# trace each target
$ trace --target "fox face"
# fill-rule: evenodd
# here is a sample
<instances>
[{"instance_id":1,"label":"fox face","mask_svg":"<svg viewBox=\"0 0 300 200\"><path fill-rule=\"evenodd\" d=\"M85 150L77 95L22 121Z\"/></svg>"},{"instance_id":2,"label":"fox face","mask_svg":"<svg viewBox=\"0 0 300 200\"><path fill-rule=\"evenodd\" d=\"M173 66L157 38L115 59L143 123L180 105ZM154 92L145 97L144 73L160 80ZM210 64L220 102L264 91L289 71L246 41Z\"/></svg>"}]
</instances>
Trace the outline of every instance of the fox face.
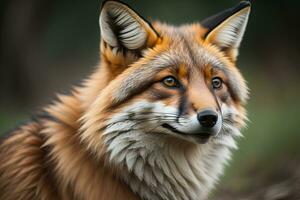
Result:
<instances>
[{"instance_id":1,"label":"fox face","mask_svg":"<svg viewBox=\"0 0 300 200\"><path fill-rule=\"evenodd\" d=\"M238 50L245 28L250 10L249 3L243 2L237 7L215 17L220 21L209 19L200 24L194 24L175 27L157 22L151 25L143 19L125 4L113 1L108 1L103 5L100 17L100 24L102 37L101 48L103 66L108 68L110 79L100 93L91 110L87 115L107 115L109 119L121 118L126 122L146 133L145 127L156 133L166 134L197 143L206 143L210 137L218 137L224 124L233 125L239 127L243 125L244 113L242 106L247 98L247 88L244 80L235 65Z\"/></svg>"},{"instance_id":2,"label":"fox face","mask_svg":"<svg viewBox=\"0 0 300 200\"><path fill-rule=\"evenodd\" d=\"M222 170L222 166L230 156L228 149L235 148L234 137L240 135L239 129L244 126L246 117L243 106L248 98L248 90L243 77L236 66L238 51L245 29L250 11L250 2L242 2L237 6L220 13L201 22L177 27L158 22L149 23L127 5L116 1L106 1L102 7L99 21L101 32L101 73L105 74L101 86L97 86L96 96L86 106L86 110L82 118L81 138L96 155L107 156L109 164L123 170L122 178L128 183L134 192L147 199L194 199L207 196L209 189L213 186ZM211 174L205 175L210 168ZM191 186L192 190L186 191Z\"/></svg>"}]
</instances>

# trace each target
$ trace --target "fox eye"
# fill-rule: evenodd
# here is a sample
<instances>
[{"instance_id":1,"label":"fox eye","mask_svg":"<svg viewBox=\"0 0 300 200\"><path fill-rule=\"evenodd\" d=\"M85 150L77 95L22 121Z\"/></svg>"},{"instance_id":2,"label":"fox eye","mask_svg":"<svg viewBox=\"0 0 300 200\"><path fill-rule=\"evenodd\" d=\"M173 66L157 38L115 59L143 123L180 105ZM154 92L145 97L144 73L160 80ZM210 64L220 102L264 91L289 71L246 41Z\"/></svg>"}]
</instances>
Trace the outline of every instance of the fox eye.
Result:
<instances>
[{"instance_id":1,"label":"fox eye","mask_svg":"<svg viewBox=\"0 0 300 200\"><path fill-rule=\"evenodd\" d=\"M221 78L217 77L216 77L212 79L212 85L214 89L220 89L222 86L223 82Z\"/></svg>"},{"instance_id":2,"label":"fox eye","mask_svg":"<svg viewBox=\"0 0 300 200\"><path fill-rule=\"evenodd\" d=\"M169 76L165 77L162 81L162 83L166 86L170 88L174 88L179 87L179 83L177 79L171 76Z\"/></svg>"}]
</instances>

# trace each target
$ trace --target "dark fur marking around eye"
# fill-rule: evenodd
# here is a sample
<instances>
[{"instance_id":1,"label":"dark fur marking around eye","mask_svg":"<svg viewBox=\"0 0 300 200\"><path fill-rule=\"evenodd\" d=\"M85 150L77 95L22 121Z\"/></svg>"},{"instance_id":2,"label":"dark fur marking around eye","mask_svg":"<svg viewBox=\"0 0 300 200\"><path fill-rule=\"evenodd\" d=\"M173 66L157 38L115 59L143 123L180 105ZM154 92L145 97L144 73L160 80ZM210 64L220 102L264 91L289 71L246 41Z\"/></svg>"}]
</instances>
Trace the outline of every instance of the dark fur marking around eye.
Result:
<instances>
[{"instance_id":1,"label":"dark fur marking around eye","mask_svg":"<svg viewBox=\"0 0 300 200\"><path fill-rule=\"evenodd\" d=\"M217 95L214 88L212 86L210 87L209 88L209 89L213 95L214 98L220 112L222 112L220 103L218 99Z\"/></svg>"},{"instance_id":2,"label":"dark fur marking around eye","mask_svg":"<svg viewBox=\"0 0 300 200\"><path fill-rule=\"evenodd\" d=\"M241 94L241 88L239 88L237 83L239 82L239 81L235 75L229 70L228 70L226 66L213 66L212 69L213 71L216 70L216 71L219 70L223 72L227 78L227 80L222 84L226 84L227 88L228 92L227 90L228 95L232 98L233 101L238 102L242 99L240 98ZM211 72L214 73L216 73L215 72Z\"/></svg>"},{"instance_id":3,"label":"dark fur marking around eye","mask_svg":"<svg viewBox=\"0 0 300 200\"><path fill-rule=\"evenodd\" d=\"M181 89L180 87L180 97L178 110L177 121L178 121L180 116L186 112L187 106L187 101L188 101L187 97L185 93L186 90L183 85Z\"/></svg>"},{"instance_id":4,"label":"dark fur marking around eye","mask_svg":"<svg viewBox=\"0 0 300 200\"><path fill-rule=\"evenodd\" d=\"M231 95L227 92L223 94L222 94L220 98L222 102L227 102L229 100L230 96Z\"/></svg>"},{"instance_id":5,"label":"dark fur marking around eye","mask_svg":"<svg viewBox=\"0 0 300 200\"><path fill-rule=\"evenodd\" d=\"M171 94L155 89L151 89L150 91L150 95L155 99L153 100L162 100L168 98L172 97L171 96Z\"/></svg>"}]
</instances>

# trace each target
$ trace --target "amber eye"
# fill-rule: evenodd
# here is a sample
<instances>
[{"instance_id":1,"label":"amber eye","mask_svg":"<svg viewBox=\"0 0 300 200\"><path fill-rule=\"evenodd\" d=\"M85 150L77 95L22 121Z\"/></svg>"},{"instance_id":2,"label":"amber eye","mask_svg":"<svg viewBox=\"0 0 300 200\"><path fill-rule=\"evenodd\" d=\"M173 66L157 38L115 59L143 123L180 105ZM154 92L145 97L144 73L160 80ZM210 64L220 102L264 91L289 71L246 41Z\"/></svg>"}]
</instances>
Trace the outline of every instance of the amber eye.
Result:
<instances>
[{"instance_id":1,"label":"amber eye","mask_svg":"<svg viewBox=\"0 0 300 200\"><path fill-rule=\"evenodd\" d=\"M163 84L168 87L173 88L180 86L179 85L179 83L177 79L171 76L167 76L169 77L165 77L162 81Z\"/></svg>"},{"instance_id":2,"label":"amber eye","mask_svg":"<svg viewBox=\"0 0 300 200\"><path fill-rule=\"evenodd\" d=\"M216 77L212 79L212 85L214 89L220 89L222 87L222 83L223 83L221 78L217 77Z\"/></svg>"}]
</instances>

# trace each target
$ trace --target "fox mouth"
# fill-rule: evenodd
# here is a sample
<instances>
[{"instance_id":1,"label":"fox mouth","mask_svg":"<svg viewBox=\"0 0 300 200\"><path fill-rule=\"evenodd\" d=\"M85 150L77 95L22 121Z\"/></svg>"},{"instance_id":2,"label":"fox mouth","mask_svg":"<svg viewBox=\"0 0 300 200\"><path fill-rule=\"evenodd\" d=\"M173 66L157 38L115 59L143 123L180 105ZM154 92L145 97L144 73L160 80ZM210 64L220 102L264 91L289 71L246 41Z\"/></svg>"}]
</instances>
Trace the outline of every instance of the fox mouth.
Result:
<instances>
[{"instance_id":1,"label":"fox mouth","mask_svg":"<svg viewBox=\"0 0 300 200\"><path fill-rule=\"evenodd\" d=\"M185 133L181 131L180 131L174 127L169 124L165 123L163 124L162 125L163 128L167 129L172 132L180 135L186 137L186 136L195 138L199 143L203 144L207 142L211 136L211 134L203 132L204 133L195 134L191 134Z\"/></svg>"}]
</instances>

